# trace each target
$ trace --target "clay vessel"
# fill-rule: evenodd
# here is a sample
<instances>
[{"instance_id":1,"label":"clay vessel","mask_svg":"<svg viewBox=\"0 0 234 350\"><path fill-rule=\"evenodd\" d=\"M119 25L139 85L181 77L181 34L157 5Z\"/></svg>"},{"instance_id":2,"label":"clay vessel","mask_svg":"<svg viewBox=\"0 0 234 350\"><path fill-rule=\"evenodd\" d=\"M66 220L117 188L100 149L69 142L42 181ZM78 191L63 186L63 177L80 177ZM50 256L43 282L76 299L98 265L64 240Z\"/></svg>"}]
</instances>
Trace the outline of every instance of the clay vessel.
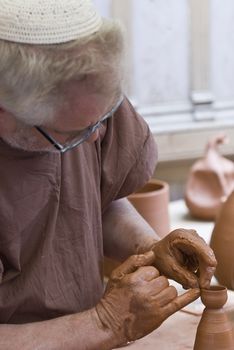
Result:
<instances>
[{"instance_id":1,"label":"clay vessel","mask_svg":"<svg viewBox=\"0 0 234 350\"><path fill-rule=\"evenodd\" d=\"M232 329L232 325L229 320L223 308L227 300L227 291L226 287L220 286L213 286L209 289L201 289L201 299L205 307L200 321L197 330L195 342L194 346L194 350L206 350L210 349L215 350L234 350L234 342Z\"/></svg>"},{"instance_id":2,"label":"clay vessel","mask_svg":"<svg viewBox=\"0 0 234 350\"><path fill-rule=\"evenodd\" d=\"M128 195L128 199L133 205L136 209L143 217L161 238L168 234L170 230L169 215L169 186L166 182L156 179L151 179L145 186L129 196Z\"/></svg>"},{"instance_id":3,"label":"clay vessel","mask_svg":"<svg viewBox=\"0 0 234 350\"><path fill-rule=\"evenodd\" d=\"M223 205L221 209L215 224L211 237L210 245L214 251L218 264L215 272L215 276L220 284L224 284L229 289L234 290L234 190Z\"/></svg>"},{"instance_id":4,"label":"clay vessel","mask_svg":"<svg viewBox=\"0 0 234 350\"><path fill-rule=\"evenodd\" d=\"M234 163L220 155L218 150L218 146L226 142L227 138L225 135L217 135L208 142L205 153L203 158L194 163L189 173L187 182L185 188L185 202L192 216L200 219L209 220L214 220L218 213L222 204L234 188Z\"/></svg>"}]
</instances>

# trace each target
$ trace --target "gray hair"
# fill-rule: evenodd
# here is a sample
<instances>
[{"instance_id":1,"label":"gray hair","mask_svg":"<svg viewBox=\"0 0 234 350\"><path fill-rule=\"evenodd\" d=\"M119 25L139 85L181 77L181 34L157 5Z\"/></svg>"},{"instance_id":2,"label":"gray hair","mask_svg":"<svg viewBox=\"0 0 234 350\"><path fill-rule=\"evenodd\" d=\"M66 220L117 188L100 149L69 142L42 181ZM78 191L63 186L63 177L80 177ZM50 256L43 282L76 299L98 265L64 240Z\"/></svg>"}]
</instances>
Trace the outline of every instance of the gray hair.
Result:
<instances>
[{"instance_id":1,"label":"gray hair","mask_svg":"<svg viewBox=\"0 0 234 350\"><path fill-rule=\"evenodd\" d=\"M118 95L121 91L124 74L124 50L123 31L119 22L103 19L103 23L99 31L88 37L62 44L50 45L32 45L15 43L3 40L0 40L0 105L15 116L19 120L29 125L41 124L53 120L57 109L63 101L61 87L67 82L72 79L81 80L88 75L95 75L95 84L94 88L100 93L106 94L112 98Z\"/></svg>"}]
</instances>

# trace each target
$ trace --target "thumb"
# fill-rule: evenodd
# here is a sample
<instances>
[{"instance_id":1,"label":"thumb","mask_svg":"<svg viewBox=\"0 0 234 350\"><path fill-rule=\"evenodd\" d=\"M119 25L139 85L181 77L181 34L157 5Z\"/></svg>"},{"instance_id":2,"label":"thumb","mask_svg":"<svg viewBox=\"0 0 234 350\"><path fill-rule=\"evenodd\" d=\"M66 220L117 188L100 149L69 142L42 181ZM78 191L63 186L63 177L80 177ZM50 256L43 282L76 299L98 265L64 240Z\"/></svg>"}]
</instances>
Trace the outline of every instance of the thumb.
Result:
<instances>
[{"instance_id":1,"label":"thumb","mask_svg":"<svg viewBox=\"0 0 234 350\"><path fill-rule=\"evenodd\" d=\"M200 289L198 288L193 288L195 289L191 289L183 294L178 296L174 299L173 298L172 302L165 306L164 309L168 317L174 313L180 310L186 306L187 305L196 300L200 295Z\"/></svg>"},{"instance_id":2,"label":"thumb","mask_svg":"<svg viewBox=\"0 0 234 350\"><path fill-rule=\"evenodd\" d=\"M127 274L133 273L134 272L140 267L145 266L152 265L155 259L155 257L153 251L149 251L149 252L143 254L137 255L132 255L112 272L111 277L112 280L119 280Z\"/></svg>"}]
</instances>

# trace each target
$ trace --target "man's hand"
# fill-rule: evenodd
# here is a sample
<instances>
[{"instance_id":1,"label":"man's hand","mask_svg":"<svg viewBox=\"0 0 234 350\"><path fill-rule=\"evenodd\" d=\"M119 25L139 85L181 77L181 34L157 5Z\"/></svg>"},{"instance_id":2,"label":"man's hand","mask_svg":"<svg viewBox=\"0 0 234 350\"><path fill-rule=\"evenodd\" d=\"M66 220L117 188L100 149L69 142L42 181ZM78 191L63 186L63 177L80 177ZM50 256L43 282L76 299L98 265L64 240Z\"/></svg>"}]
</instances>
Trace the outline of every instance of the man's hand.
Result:
<instances>
[{"instance_id":1,"label":"man's hand","mask_svg":"<svg viewBox=\"0 0 234 350\"><path fill-rule=\"evenodd\" d=\"M138 339L148 334L161 325L162 322L171 315L199 297L199 289L193 289L180 296L177 295L177 291L173 286L169 286L169 283L166 277L160 275L158 270L152 266L145 266L152 264L155 259L153 251L144 254L132 256L116 269L112 273L105 292L104 296L96 308L97 313L102 326L111 330L115 336L119 345L126 343L126 342Z\"/></svg>"},{"instance_id":2,"label":"man's hand","mask_svg":"<svg viewBox=\"0 0 234 350\"><path fill-rule=\"evenodd\" d=\"M155 255L155 260L154 264L160 272L162 274L182 284L184 288L209 288L211 279L215 271L217 263L213 251L197 233L195 230L176 229L161 240L154 244L152 249Z\"/></svg>"}]
</instances>

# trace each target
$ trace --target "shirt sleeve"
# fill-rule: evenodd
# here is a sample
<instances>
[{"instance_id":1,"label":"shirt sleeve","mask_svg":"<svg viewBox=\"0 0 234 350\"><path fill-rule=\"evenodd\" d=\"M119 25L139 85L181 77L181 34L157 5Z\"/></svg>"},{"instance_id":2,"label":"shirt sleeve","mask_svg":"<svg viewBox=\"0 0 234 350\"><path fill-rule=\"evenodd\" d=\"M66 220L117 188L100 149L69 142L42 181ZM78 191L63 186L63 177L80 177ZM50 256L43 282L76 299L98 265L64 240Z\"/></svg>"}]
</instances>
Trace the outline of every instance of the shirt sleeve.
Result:
<instances>
[{"instance_id":1,"label":"shirt sleeve","mask_svg":"<svg viewBox=\"0 0 234 350\"><path fill-rule=\"evenodd\" d=\"M101 150L101 185L102 207L103 212L113 200L125 197L142 187L152 176L157 162L157 146L147 124L144 120L134 109L128 100L125 99L115 114L108 122L105 134L102 140Z\"/></svg>"}]
</instances>

